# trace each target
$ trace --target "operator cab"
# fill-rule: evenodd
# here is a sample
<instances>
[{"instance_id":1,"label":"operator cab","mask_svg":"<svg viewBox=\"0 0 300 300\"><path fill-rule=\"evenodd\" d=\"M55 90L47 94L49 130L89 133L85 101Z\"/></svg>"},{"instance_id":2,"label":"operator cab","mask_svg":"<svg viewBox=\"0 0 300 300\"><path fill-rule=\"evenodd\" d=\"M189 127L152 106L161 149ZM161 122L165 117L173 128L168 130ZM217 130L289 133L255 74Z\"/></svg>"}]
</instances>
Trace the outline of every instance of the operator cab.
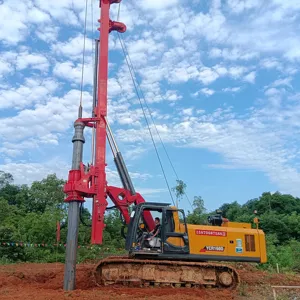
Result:
<instances>
[{"instance_id":1,"label":"operator cab","mask_svg":"<svg viewBox=\"0 0 300 300\"><path fill-rule=\"evenodd\" d=\"M172 254L189 254L189 245L186 221L184 211L174 207L170 207L169 204L155 203L143 203L135 206L132 212L126 240L126 250L128 250L131 256L137 256L141 255L154 257L157 256L161 257L166 255L170 258Z\"/></svg>"}]
</instances>

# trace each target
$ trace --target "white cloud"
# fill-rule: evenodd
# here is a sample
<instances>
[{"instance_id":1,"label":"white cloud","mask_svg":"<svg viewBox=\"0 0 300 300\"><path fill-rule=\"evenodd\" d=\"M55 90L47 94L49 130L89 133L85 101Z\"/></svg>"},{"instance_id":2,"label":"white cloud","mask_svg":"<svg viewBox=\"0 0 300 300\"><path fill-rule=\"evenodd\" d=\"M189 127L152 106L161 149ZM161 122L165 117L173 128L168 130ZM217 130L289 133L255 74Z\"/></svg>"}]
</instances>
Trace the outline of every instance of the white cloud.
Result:
<instances>
[{"instance_id":1,"label":"white cloud","mask_svg":"<svg viewBox=\"0 0 300 300\"><path fill-rule=\"evenodd\" d=\"M276 95L280 93L280 91L278 89L274 88L269 88L271 89L267 89L265 92L265 95L270 96Z\"/></svg>"},{"instance_id":2,"label":"white cloud","mask_svg":"<svg viewBox=\"0 0 300 300\"><path fill-rule=\"evenodd\" d=\"M191 116L193 113L193 108L185 108L187 109L183 109L182 112L183 114L187 116Z\"/></svg>"},{"instance_id":3,"label":"white cloud","mask_svg":"<svg viewBox=\"0 0 300 300\"><path fill-rule=\"evenodd\" d=\"M132 61L134 61L134 65L136 68L145 64L146 61L154 61L162 54L165 49L165 43L160 41L154 40L154 38L153 37L149 37L144 39L144 38L131 41L128 43L126 43L128 51L129 54Z\"/></svg>"},{"instance_id":4,"label":"white cloud","mask_svg":"<svg viewBox=\"0 0 300 300\"><path fill-rule=\"evenodd\" d=\"M21 150L17 149L11 149L3 147L0 147L0 153L2 153L6 155L7 156L12 157L16 157L22 154L23 152Z\"/></svg>"},{"instance_id":5,"label":"white cloud","mask_svg":"<svg viewBox=\"0 0 300 300\"><path fill-rule=\"evenodd\" d=\"M227 4L233 13L238 14L254 8L256 8L262 5L261 1L257 0L227 0Z\"/></svg>"},{"instance_id":6,"label":"white cloud","mask_svg":"<svg viewBox=\"0 0 300 300\"><path fill-rule=\"evenodd\" d=\"M179 83L188 81L190 79L190 75L188 73L187 69L183 68L174 68L174 72L168 77L168 81L171 83Z\"/></svg>"},{"instance_id":7,"label":"white cloud","mask_svg":"<svg viewBox=\"0 0 300 300\"><path fill-rule=\"evenodd\" d=\"M152 38L150 37L146 39L141 39L135 40L129 43L127 46L129 53L131 56L136 54L137 53L143 53L154 54L158 51L162 51L164 48L164 43L158 43Z\"/></svg>"},{"instance_id":8,"label":"white cloud","mask_svg":"<svg viewBox=\"0 0 300 300\"><path fill-rule=\"evenodd\" d=\"M42 71L47 71L49 67L49 62L47 58L44 55L36 53L30 53L27 51L17 54L16 62L16 66L17 70L21 70L25 69L29 67L32 69L36 69Z\"/></svg>"},{"instance_id":9,"label":"white cloud","mask_svg":"<svg viewBox=\"0 0 300 300\"><path fill-rule=\"evenodd\" d=\"M226 76L228 73L228 69L222 65L217 65L212 68L217 72L219 76Z\"/></svg>"},{"instance_id":10,"label":"white cloud","mask_svg":"<svg viewBox=\"0 0 300 300\"><path fill-rule=\"evenodd\" d=\"M44 42L49 43L53 42L57 40L57 38L59 31L59 27L58 27L54 25L53 26L44 28L39 30L35 31L35 33L39 39L43 40Z\"/></svg>"},{"instance_id":11,"label":"white cloud","mask_svg":"<svg viewBox=\"0 0 300 300\"><path fill-rule=\"evenodd\" d=\"M2 118L1 121L3 125L0 129L0 136L8 141L16 143L28 137L34 137L39 140L43 141L45 136L53 133L54 134L60 132L66 132L71 126L74 121L77 117L78 109L78 105L80 97L80 91L76 90L71 90L62 97L50 97L45 104L37 104L33 109L25 109L21 111L15 116L11 117ZM91 109L91 95L85 92L83 94L84 104L85 104L84 108ZM26 122L23 120L30 120L30 122Z\"/></svg>"},{"instance_id":12,"label":"white cloud","mask_svg":"<svg viewBox=\"0 0 300 300\"><path fill-rule=\"evenodd\" d=\"M158 103L164 101L174 102L179 100L182 99L182 96L178 94L178 91L170 90L166 91L164 95L163 92L162 93L158 83L155 83L151 84L142 84L142 90L146 91L147 92L143 93L148 104L149 103Z\"/></svg>"},{"instance_id":13,"label":"white cloud","mask_svg":"<svg viewBox=\"0 0 300 300\"><path fill-rule=\"evenodd\" d=\"M11 157L15 157L19 156L23 154L25 149L27 150L30 149L36 149L38 148L38 144L36 140L33 138L29 138L31 139L25 140L24 141L14 144L16 143L7 142L3 142L1 147L0 148L0 152L6 154L6 155Z\"/></svg>"},{"instance_id":14,"label":"white cloud","mask_svg":"<svg viewBox=\"0 0 300 300\"><path fill-rule=\"evenodd\" d=\"M69 166L58 158L56 158L42 163L24 162L12 162L5 164L0 165L0 170L13 174L15 184L30 184L34 181L39 181L47 177L48 174L55 173L60 178L66 178L68 172Z\"/></svg>"},{"instance_id":15,"label":"white cloud","mask_svg":"<svg viewBox=\"0 0 300 300\"><path fill-rule=\"evenodd\" d=\"M47 99L58 87L58 83L50 78L41 79L33 78L26 79L24 84L18 87L14 88L8 87L5 89L0 90L0 109L4 109L11 108L18 109L18 110L31 105L34 103L41 103L47 100Z\"/></svg>"},{"instance_id":16,"label":"white cloud","mask_svg":"<svg viewBox=\"0 0 300 300\"><path fill-rule=\"evenodd\" d=\"M275 106L279 107L281 103L282 97L287 94L287 92L286 87L291 88L292 88L292 84L291 83L293 78L291 77L288 77L284 78L280 78L276 80L268 85L264 87L264 93L268 98L268 99L273 106ZM292 98L290 95L290 99Z\"/></svg>"},{"instance_id":17,"label":"white cloud","mask_svg":"<svg viewBox=\"0 0 300 300\"><path fill-rule=\"evenodd\" d=\"M0 58L0 79L5 75L8 73L10 73L12 71L12 67L11 64L4 60Z\"/></svg>"},{"instance_id":18,"label":"white cloud","mask_svg":"<svg viewBox=\"0 0 300 300\"><path fill-rule=\"evenodd\" d=\"M182 96L180 95L178 95L178 91L170 90L168 90L165 96L165 100L166 99L170 101L176 101L182 99Z\"/></svg>"},{"instance_id":19,"label":"white cloud","mask_svg":"<svg viewBox=\"0 0 300 300\"><path fill-rule=\"evenodd\" d=\"M268 97L269 102L275 107L280 107L281 103L281 97L285 92L285 90L284 89L280 89L272 87L267 89L266 89L264 94Z\"/></svg>"},{"instance_id":20,"label":"white cloud","mask_svg":"<svg viewBox=\"0 0 300 300\"><path fill-rule=\"evenodd\" d=\"M213 1L210 9L207 14L200 12L192 16L189 23L186 26L185 32L189 35L196 36L204 36L208 41L221 42L228 38L229 33L225 25L226 23L226 18L220 10L218 1Z\"/></svg>"},{"instance_id":21,"label":"white cloud","mask_svg":"<svg viewBox=\"0 0 300 300\"><path fill-rule=\"evenodd\" d=\"M207 88L202 88L201 90L193 94L194 96L198 96L200 92L201 93L205 95L208 96L209 96L213 95L215 92L214 90Z\"/></svg>"},{"instance_id":22,"label":"white cloud","mask_svg":"<svg viewBox=\"0 0 300 300\"><path fill-rule=\"evenodd\" d=\"M253 71L251 72L244 77L243 80L247 82L252 83L252 84L255 83L256 73L257 72Z\"/></svg>"},{"instance_id":23,"label":"white cloud","mask_svg":"<svg viewBox=\"0 0 300 300\"><path fill-rule=\"evenodd\" d=\"M219 169L225 169L234 170L234 169L236 170L240 170L240 168L235 165L227 164L208 164L209 169L210 168Z\"/></svg>"},{"instance_id":24,"label":"white cloud","mask_svg":"<svg viewBox=\"0 0 300 300\"><path fill-rule=\"evenodd\" d=\"M256 112L246 118L245 117L239 120L234 118L230 111L223 111L219 110L217 113L202 115L202 117L171 124L168 126L172 133L162 134L162 138L166 142L188 147L205 148L211 151L222 154L232 167L243 169L252 169L261 171L267 174L271 180L282 189L287 190L292 193L299 195L300 191L295 182L300 179L300 174L297 169L288 163L289 159L292 155L294 150L284 148L283 137L279 131L282 124L269 120L269 116L264 116L264 111ZM140 140L140 136L146 137L146 131L132 130L128 132L120 131L117 133L118 139L132 143L136 140Z\"/></svg>"},{"instance_id":25,"label":"white cloud","mask_svg":"<svg viewBox=\"0 0 300 300\"><path fill-rule=\"evenodd\" d=\"M278 61L278 59L273 57L274 58L266 58L261 61L260 64L263 68L270 69L274 69L272 68L280 70L282 69L282 65L281 62Z\"/></svg>"},{"instance_id":26,"label":"white cloud","mask_svg":"<svg viewBox=\"0 0 300 300\"><path fill-rule=\"evenodd\" d=\"M53 74L56 76L69 81L73 83L79 84L81 83L82 73L82 63L75 63L71 61L67 61L63 62L57 62L54 67L53 70ZM91 85L93 84L93 65L91 60L86 62L84 68L84 73L83 82L86 86L86 84Z\"/></svg>"},{"instance_id":27,"label":"white cloud","mask_svg":"<svg viewBox=\"0 0 300 300\"><path fill-rule=\"evenodd\" d=\"M231 0L227 2L227 8L218 1L212 1L210 8L207 12L190 13L188 25L184 27L184 36L195 37L204 37L207 42L212 43L209 51L212 56L223 57L229 60L237 59L248 60L264 55L270 56L270 54L282 54L287 60L296 61L299 59L299 41L297 37L297 13L300 5L294 4L298 1L290 2L292 1L279 2L274 0L267 2L262 2L258 0ZM243 18L235 18L231 13L243 14ZM176 18L173 13L173 22L180 21L180 17Z\"/></svg>"},{"instance_id":28,"label":"white cloud","mask_svg":"<svg viewBox=\"0 0 300 300\"><path fill-rule=\"evenodd\" d=\"M47 13L53 18L58 20L62 23L64 24L77 26L81 23L78 23L79 19L76 14L77 11L77 13L81 12L84 8L84 2L76 0L74 1L70 0L50 1L46 2L42 0L35 0L37 6L42 10Z\"/></svg>"},{"instance_id":29,"label":"white cloud","mask_svg":"<svg viewBox=\"0 0 300 300\"><path fill-rule=\"evenodd\" d=\"M137 27L146 24L146 20L145 15L143 11L141 11L140 6L135 0L135 2L129 1L122 1L122 3L120 7L120 17L119 21L123 22L126 26L127 27L127 31L130 32ZM119 9L119 5L117 4L111 6L111 19L113 20L117 20L118 13ZM93 9L96 13L96 15L94 15L94 20L98 20L98 13L97 9ZM83 13L81 19L83 20ZM144 4L141 1L140 4ZM149 16L149 13L146 15ZM97 26L98 24L94 25Z\"/></svg>"},{"instance_id":30,"label":"white cloud","mask_svg":"<svg viewBox=\"0 0 300 300\"><path fill-rule=\"evenodd\" d=\"M124 158L130 160L135 160L141 157L147 150L147 149L143 147L138 145L135 145L130 147L128 146L125 148L127 149L124 154Z\"/></svg>"},{"instance_id":31,"label":"white cloud","mask_svg":"<svg viewBox=\"0 0 300 300\"><path fill-rule=\"evenodd\" d=\"M50 64L47 57L43 54L34 52L29 52L28 47L21 47L20 50L22 50L17 52L11 51L1 52L2 59L1 57L0 62L0 77L3 72L10 73L14 73L16 69L18 72L25 69L38 70L44 73L47 73Z\"/></svg>"},{"instance_id":32,"label":"white cloud","mask_svg":"<svg viewBox=\"0 0 300 300\"><path fill-rule=\"evenodd\" d=\"M276 87L281 86L283 86L292 87L291 82L293 79L292 77L289 77L285 78L283 80L283 78L275 80L272 84L272 86Z\"/></svg>"},{"instance_id":33,"label":"white cloud","mask_svg":"<svg viewBox=\"0 0 300 300\"><path fill-rule=\"evenodd\" d=\"M4 43L9 44L16 44L19 42L24 40L30 32L30 30L36 26L45 26L51 22L51 19L49 14L38 7L34 5L32 1L24 1L21 3L15 0L10 0L1 3L0 17L1 21L0 28L0 38Z\"/></svg>"},{"instance_id":34,"label":"white cloud","mask_svg":"<svg viewBox=\"0 0 300 300\"><path fill-rule=\"evenodd\" d=\"M154 194L159 194L166 193L167 191L167 189L161 188L160 189L158 188L154 189L156 188L150 188L138 187L137 185L136 189L141 195L146 196L150 196Z\"/></svg>"},{"instance_id":35,"label":"white cloud","mask_svg":"<svg viewBox=\"0 0 300 300\"><path fill-rule=\"evenodd\" d=\"M247 68L243 66L233 66L235 67L230 67L228 71L228 72L234 79L238 79L242 77L247 71Z\"/></svg>"},{"instance_id":36,"label":"white cloud","mask_svg":"<svg viewBox=\"0 0 300 300\"><path fill-rule=\"evenodd\" d=\"M259 53L257 52L250 52L242 49L236 48L229 49L227 48L222 49L216 48L212 48L209 53L209 56L213 58L223 58L227 60L233 60L231 61L238 60L243 60L247 61L258 57Z\"/></svg>"},{"instance_id":37,"label":"white cloud","mask_svg":"<svg viewBox=\"0 0 300 300\"><path fill-rule=\"evenodd\" d=\"M168 8L168 7L176 5L178 2L178 0L163 0L165 1L157 0L140 0L135 3L138 5L144 10L159 10Z\"/></svg>"},{"instance_id":38,"label":"white cloud","mask_svg":"<svg viewBox=\"0 0 300 300\"><path fill-rule=\"evenodd\" d=\"M249 69L247 67L239 65L227 66L225 66L220 64L214 66L212 66L214 67L210 70L214 72L210 74L214 75L211 77L213 78L208 78L206 82L203 82L204 84L213 82L215 80L220 77L224 77L227 76L231 77L236 80L240 80Z\"/></svg>"},{"instance_id":39,"label":"white cloud","mask_svg":"<svg viewBox=\"0 0 300 300\"><path fill-rule=\"evenodd\" d=\"M50 15L42 11L36 7L30 7L30 9L28 11L28 19L33 23L41 24L49 22L51 20Z\"/></svg>"},{"instance_id":40,"label":"white cloud","mask_svg":"<svg viewBox=\"0 0 300 300\"><path fill-rule=\"evenodd\" d=\"M52 44L52 48L55 53L59 55L63 55L66 57L73 59L82 59L83 48L84 40L84 36L81 34L76 35L78 36L72 37L67 41L65 42L58 42L54 44ZM86 38L85 45L86 56L90 54L92 50L92 43L94 43L94 41L88 38Z\"/></svg>"},{"instance_id":41,"label":"white cloud","mask_svg":"<svg viewBox=\"0 0 300 300\"><path fill-rule=\"evenodd\" d=\"M204 85L208 85L215 81L219 76L218 73L217 73L210 68L206 67L202 67L204 68L201 68L197 77L197 79L203 83Z\"/></svg>"},{"instance_id":42,"label":"white cloud","mask_svg":"<svg viewBox=\"0 0 300 300\"><path fill-rule=\"evenodd\" d=\"M299 48L300 44L299 41L296 45L294 44L292 48L286 52L285 57L290 60L292 61L299 60L300 58L300 50Z\"/></svg>"},{"instance_id":43,"label":"white cloud","mask_svg":"<svg viewBox=\"0 0 300 300\"><path fill-rule=\"evenodd\" d=\"M228 92L232 93L239 92L241 89L241 87L231 87L233 88L228 87L227 88L223 88L222 91L224 92Z\"/></svg>"},{"instance_id":44,"label":"white cloud","mask_svg":"<svg viewBox=\"0 0 300 300\"><path fill-rule=\"evenodd\" d=\"M26 19L27 12L27 8L23 1L20 3L16 1L8 1L1 3L0 18L1 19L0 26L0 38L3 42L11 44L15 44L20 41L25 39L28 29L26 24L27 18Z\"/></svg>"}]
</instances>

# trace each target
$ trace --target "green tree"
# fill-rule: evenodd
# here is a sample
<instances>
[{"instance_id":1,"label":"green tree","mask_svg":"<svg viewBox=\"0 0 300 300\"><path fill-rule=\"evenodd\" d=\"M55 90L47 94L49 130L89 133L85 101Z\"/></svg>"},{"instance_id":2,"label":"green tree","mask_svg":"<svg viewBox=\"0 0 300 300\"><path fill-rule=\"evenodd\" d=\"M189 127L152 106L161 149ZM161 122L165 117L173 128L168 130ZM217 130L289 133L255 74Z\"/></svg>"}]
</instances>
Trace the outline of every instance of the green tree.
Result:
<instances>
[{"instance_id":1,"label":"green tree","mask_svg":"<svg viewBox=\"0 0 300 300\"><path fill-rule=\"evenodd\" d=\"M5 171L0 171L0 189L1 189L8 184L11 184L13 182L13 178L12 174L4 172Z\"/></svg>"},{"instance_id":2,"label":"green tree","mask_svg":"<svg viewBox=\"0 0 300 300\"><path fill-rule=\"evenodd\" d=\"M64 195L62 189L64 181L56 177L56 175L50 175L41 181L34 182L31 187L25 185L19 186L13 185L11 181L7 180L0 190L0 238L2 243L0 243L0 257L7 260L16 261L20 260L25 261L30 261L40 259L44 255L37 255L42 251L47 251L42 249L35 249L16 247L14 243L25 242L42 244L43 243L54 244L56 239L56 221L66 219L66 211L63 203ZM47 249L49 255L51 255L51 249ZM9 175L3 178L10 178Z\"/></svg>"},{"instance_id":3,"label":"green tree","mask_svg":"<svg viewBox=\"0 0 300 300\"><path fill-rule=\"evenodd\" d=\"M64 199L63 186L65 181L57 178L56 174L51 174L41 181L37 181L33 182L31 187L28 192L28 196L25 206L26 211L31 212L35 212L44 213L48 209L60 209L58 208L66 209L66 205L64 205Z\"/></svg>"},{"instance_id":4,"label":"green tree","mask_svg":"<svg viewBox=\"0 0 300 300\"><path fill-rule=\"evenodd\" d=\"M182 198L185 193L186 187L187 187L185 183L181 180L176 180L176 186L171 189L175 192L175 193L177 200L177 207L178 205L178 204Z\"/></svg>"},{"instance_id":5,"label":"green tree","mask_svg":"<svg viewBox=\"0 0 300 300\"><path fill-rule=\"evenodd\" d=\"M18 186L7 183L0 189L0 197L1 197L7 200L10 205L14 205L17 204L17 196L20 190L20 189Z\"/></svg>"},{"instance_id":6,"label":"green tree","mask_svg":"<svg viewBox=\"0 0 300 300\"><path fill-rule=\"evenodd\" d=\"M195 196L194 198L193 205L194 209L193 212L188 212L187 219L188 224L203 224L206 222L207 218L206 210L204 205L204 201L201 196Z\"/></svg>"}]
</instances>

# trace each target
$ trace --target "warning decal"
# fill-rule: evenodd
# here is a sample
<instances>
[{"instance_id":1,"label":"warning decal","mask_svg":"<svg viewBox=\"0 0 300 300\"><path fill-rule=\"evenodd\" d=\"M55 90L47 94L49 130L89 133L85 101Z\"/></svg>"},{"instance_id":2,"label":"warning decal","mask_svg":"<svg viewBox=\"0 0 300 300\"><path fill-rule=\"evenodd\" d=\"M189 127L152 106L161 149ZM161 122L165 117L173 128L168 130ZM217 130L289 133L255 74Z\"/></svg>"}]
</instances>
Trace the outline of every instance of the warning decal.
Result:
<instances>
[{"instance_id":1,"label":"warning decal","mask_svg":"<svg viewBox=\"0 0 300 300\"><path fill-rule=\"evenodd\" d=\"M195 232L196 235L203 235L214 236L225 237L227 236L227 232L226 231L222 231L208 230L204 230L196 229Z\"/></svg>"}]
</instances>

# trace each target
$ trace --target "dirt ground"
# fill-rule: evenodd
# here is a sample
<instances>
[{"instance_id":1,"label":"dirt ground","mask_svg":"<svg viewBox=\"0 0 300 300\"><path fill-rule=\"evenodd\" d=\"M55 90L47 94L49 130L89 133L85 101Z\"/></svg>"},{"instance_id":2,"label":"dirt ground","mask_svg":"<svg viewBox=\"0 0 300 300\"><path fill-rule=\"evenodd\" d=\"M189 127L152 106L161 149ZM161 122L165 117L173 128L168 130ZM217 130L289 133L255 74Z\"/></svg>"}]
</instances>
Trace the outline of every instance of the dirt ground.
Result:
<instances>
[{"instance_id":1,"label":"dirt ground","mask_svg":"<svg viewBox=\"0 0 300 300\"><path fill-rule=\"evenodd\" d=\"M64 292L62 288L64 265L59 263L51 264L17 264L0 266L0 299L44 300L53 299L57 300L64 299L95 299L99 300L132 299L155 299L174 300L203 299L207 300L220 299L224 300L235 299L239 300L246 299L256 300L273 299L272 285L287 285L300 286L300 275L271 274L257 270L252 266L245 264L241 264L237 266L241 279L241 283L236 291L211 289L163 288L127 288L122 286L118 287L96 287L92 273L95 266L92 264L82 264L77 266L77 287L76 291L68 292ZM288 291L278 290L279 299L285 300L286 299L300 300L300 290L291 290L288 295Z\"/></svg>"}]
</instances>

